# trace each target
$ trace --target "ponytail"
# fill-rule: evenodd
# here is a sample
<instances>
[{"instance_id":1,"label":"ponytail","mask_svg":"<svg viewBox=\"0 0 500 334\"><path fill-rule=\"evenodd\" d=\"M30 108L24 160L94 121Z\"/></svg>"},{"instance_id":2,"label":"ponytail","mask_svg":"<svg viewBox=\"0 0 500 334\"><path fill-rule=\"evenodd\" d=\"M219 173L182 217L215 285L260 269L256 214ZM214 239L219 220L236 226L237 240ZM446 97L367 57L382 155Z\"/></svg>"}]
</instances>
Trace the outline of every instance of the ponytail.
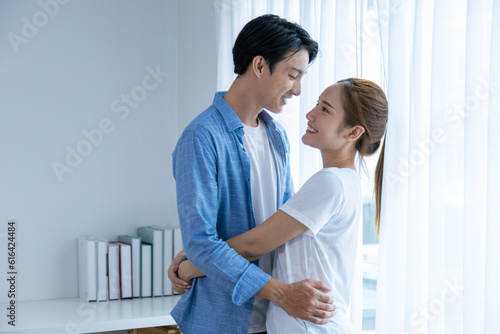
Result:
<instances>
[{"instance_id":1,"label":"ponytail","mask_svg":"<svg viewBox=\"0 0 500 334\"><path fill-rule=\"evenodd\" d=\"M382 197L383 171L384 165L385 143L385 139L384 137L382 146L376 167L375 171L374 180L374 186L375 208L375 218L374 222L377 236L379 235L380 227L381 202Z\"/></svg>"},{"instance_id":2,"label":"ponytail","mask_svg":"<svg viewBox=\"0 0 500 334\"><path fill-rule=\"evenodd\" d=\"M344 121L344 126L354 126L359 125L363 127L365 131L356 142L355 147L362 161L363 157L373 155L382 146L375 172L374 179L375 215L375 227L377 236L379 235L382 192L383 166L384 164L385 139L386 128L388 117L388 102L385 94L379 86L368 80L356 78L349 78L336 82L343 87L343 108L345 112Z\"/></svg>"}]
</instances>

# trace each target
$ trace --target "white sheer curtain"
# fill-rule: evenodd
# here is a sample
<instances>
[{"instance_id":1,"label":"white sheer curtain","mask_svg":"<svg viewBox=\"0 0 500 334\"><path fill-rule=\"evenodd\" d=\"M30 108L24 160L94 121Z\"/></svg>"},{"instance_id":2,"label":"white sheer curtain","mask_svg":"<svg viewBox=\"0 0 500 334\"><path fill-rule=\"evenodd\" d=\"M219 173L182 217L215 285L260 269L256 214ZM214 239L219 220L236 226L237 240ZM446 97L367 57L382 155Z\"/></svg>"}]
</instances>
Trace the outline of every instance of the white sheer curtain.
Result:
<instances>
[{"instance_id":1,"label":"white sheer curtain","mask_svg":"<svg viewBox=\"0 0 500 334\"><path fill-rule=\"evenodd\" d=\"M500 139L495 133L499 127L500 91L500 2L496 0L458 1L447 0L423 1L398 1L378 0L378 8L389 13L388 24L380 25L381 38L390 114L387 133L383 203L380 242L376 333L499 333L500 318L496 312L500 307L500 254L498 209L500 185L499 168Z\"/></svg>"},{"instance_id":2,"label":"white sheer curtain","mask_svg":"<svg viewBox=\"0 0 500 334\"><path fill-rule=\"evenodd\" d=\"M234 79L232 55L232 47L239 32L247 22L253 18L266 13L272 13L301 24L320 45L320 53L315 62L309 67L308 72L302 81L302 92L300 96L292 99L284 112L276 116L286 129L290 141L291 149L292 171L295 185L297 189L315 172L321 168L321 157L317 151L306 146L301 143L301 138L305 131L307 121L305 115L315 104L322 90L336 81L348 77L359 76L359 69L357 55L357 1L307 0L223 0L214 2L214 7L218 15L218 21L217 26L219 58L218 69L218 90L227 90ZM351 321L357 330L361 332L362 308L362 280L360 264L358 266L351 303L350 315Z\"/></svg>"},{"instance_id":3,"label":"white sheer curtain","mask_svg":"<svg viewBox=\"0 0 500 334\"><path fill-rule=\"evenodd\" d=\"M389 95L389 119L386 142L383 200L377 291L376 333L499 333L500 317L496 314L500 307L500 178L500 138L496 132L500 127L500 0L441 0L427 1L405 0L275 0L222 0L213 2L218 13L219 67L218 88L227 89L234 78L231 49L238 32L250 19L264 13L273 13L299 23L319 42L321 54L304 78L302 93L279 118L286 128L291 142L295 184L297 188L320 166L318 153L299 143L305 128L305 115L325 87L339 79L351 76L363 77L379 83ZM361 279L358 273L350 318L360 332L361 326Z\"/></svg>"}]
</instances>

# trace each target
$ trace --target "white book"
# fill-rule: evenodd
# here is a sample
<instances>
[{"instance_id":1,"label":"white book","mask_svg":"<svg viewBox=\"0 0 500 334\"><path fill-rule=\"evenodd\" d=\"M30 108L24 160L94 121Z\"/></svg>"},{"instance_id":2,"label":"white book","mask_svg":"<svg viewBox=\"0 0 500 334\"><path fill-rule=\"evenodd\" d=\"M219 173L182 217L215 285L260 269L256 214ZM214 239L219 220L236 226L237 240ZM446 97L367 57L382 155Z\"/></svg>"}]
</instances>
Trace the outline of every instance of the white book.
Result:
<instances>
[{"instance_id":1,"label":"white book","mask_svg":"<svg viewBox=\"0 0 500 334\"><path fill-rule=\"evenodd\" d=\"M163 262L164 264L163 255L163 231L159 229L148 227L141 227L137 230L139 236L143 242L148 243L152 245L152 262L153 296L162 296L163 292Z\"/></svg>"},{"instance_id":2,"label":"white book","mask_svg":"<svg viewBox=\"0 0 500 334\"><path fill-rule=\"evenodd\" d=\"M132 271L133 293L133 297L140 297L141 275L140 271L141 269L140 265L141 257L141 238L136 236L122 235L118 236L118 241L125 243L130 244L132 249Z\"/></svg>"},{"instance_id":3,"label":"white book","mask_svg":"<svg viewBox=\"0 0 500 334\"><path fill-rule=\"evenodd\" d=\"M141 254L141 297L152 297L152 244L142 243L141 246L142 249Z\"/></svg>"},{"instance_id":4,"label":"white book","mask_svg":"<svg viewBox=\"0 0 500 334\"><path fill-rule=\"evenodd\" d=\"M120 284L119 261L119 245L112 243L108 243L108 274L109 296L109 300L116 300L120 298Z\"/></svg>"},{"instance_id":5,"label":"white book","mask_svg":"<svg viewBox=\"0 0 500 334\"><path fill-rule=\"evenodd\" d=\"M119 242L112 242L119 246L119 262L120 284L120 299L124 299L133 298L132 267L132 258L131 245Z\"/></svg>"},{"instance_id":6,"label":"white book","mask_svg":"<svg viewBox=\"0 0 500 334\"><path fill-rule=\"evenodd\" d=\"M174 232L171 227L161 226L153 226L151 227L159 229L163 231L163 254L164 252L163 258L164 262L163 269L163 296L173 295L173 287L169 278L168 277L168 269L172 262L173 258L173 244Z\"/></svg>"},{"instance_id":7,"label":"white book","mask_svg":"<svg viewBox=\"0 0 500 334\"><path fill-rule=\"evenodd\" d=\"M183 250L183 243L181 234L181 230L179 226L175 226L177 227L173 227L173 240L174 238L173 247L174 247L173 251L174 257L182 250Z\"/></svg>"},{"instance_id":8,"label":"white book","mask_svg":"<svg viewBox=\"0 0 500 334\"><path fill-rule=\"evenodd\" d=\"M80 237L78 240L78 266L79 288L79 297L86 301L97 301L97 250L96 241L87 237Z\"/></svg>"},{"instance_id":9,"label":"white book","mask_svg":"<svg viewBox=\"0 0 500 334\"><path fill-rule=\"evenodd\" d=\"M96 238L97 254L97 301L106 301L108 297L108 289L107 266L107 240L98 238Z\"/></svg>"}]
</instances>

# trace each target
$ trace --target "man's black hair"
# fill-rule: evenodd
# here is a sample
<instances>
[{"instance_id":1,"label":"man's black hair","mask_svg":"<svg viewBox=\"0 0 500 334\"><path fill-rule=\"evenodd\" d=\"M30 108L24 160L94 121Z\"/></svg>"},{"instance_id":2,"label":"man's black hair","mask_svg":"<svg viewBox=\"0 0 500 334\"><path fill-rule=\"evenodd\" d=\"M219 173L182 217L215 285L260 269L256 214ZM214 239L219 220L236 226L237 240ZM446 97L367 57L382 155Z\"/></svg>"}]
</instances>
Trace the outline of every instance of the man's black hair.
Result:
<instances>
[{"instance_id":1,"label":"man's black hair","mask_svg":"<svg viewBox=\"0 0 500 334\"><path fill-rule=\"evenodd\" d=\"M308 33L299 25L275 15L267 14L258 17L248 22L239 34L235 42L233 49L234 73L243 75L255 56L262 56L267 62L269 66L271 74L276 64L302 50L306 50L309 55L309 64L314 60L318 52L318 43L312 39Z\"/></svg>"}]
</instances>

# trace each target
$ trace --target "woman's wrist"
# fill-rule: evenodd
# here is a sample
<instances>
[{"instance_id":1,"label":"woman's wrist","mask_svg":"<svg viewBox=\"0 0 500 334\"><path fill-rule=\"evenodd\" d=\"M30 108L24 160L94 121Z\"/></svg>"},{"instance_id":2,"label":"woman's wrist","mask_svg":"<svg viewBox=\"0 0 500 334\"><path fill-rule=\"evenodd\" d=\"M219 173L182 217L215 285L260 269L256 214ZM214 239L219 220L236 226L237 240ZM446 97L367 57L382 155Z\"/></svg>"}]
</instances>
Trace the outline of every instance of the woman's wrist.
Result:
<instances>
[{"instance_id":1,"label":"woman's wrist","mask_svg":"<svg viewBox=\"0 0 500 334\"><path fill-rule=\"evenodd\" d=\"M191 261L187 260L180 263L178 271L178 277L187 282L191 281L193 277L192 278L192 273L190 273L189 266L190 262Z\"/></svg>"}]
</instances>

